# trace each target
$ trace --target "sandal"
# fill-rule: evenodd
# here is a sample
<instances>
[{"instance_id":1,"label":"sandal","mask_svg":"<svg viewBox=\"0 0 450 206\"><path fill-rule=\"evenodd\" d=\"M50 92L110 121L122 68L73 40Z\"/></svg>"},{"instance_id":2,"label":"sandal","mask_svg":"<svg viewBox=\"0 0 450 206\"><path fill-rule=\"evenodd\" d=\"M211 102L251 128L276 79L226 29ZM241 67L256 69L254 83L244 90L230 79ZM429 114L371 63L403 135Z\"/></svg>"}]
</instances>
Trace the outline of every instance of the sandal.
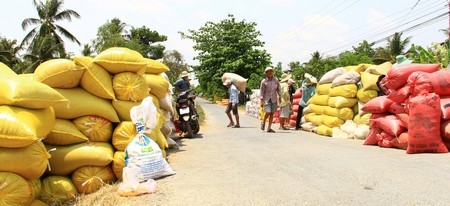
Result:
<instances>
[{"instance_id":1,"label":"sandal","mask_svg":"<svg viewBox=\"0 0 450 206\"><path fill-rule=\"evenodd\" d=\"M261 125L261 130L264 130L265 128L265 122L262 122Z\"/></svg>"},{"instance_id":2,"label":"sandal","mask_svg":"<svg viewBox=\"0 0 450 206\"><path fill-rule=\"evenodd\" d=\"M235 125L233 126L231 127L233 128L240 128L240 125Z\"/></svg>"},{"instance_id":3,"label":"sandal","mask_svg":"<svg viewBox=\"0 0 450 206\"><path fill-rule=\"evenodd\" d=\"M267 130L268 133L274 133L276 132L272 129Z\"/></svg>"},{"instance_id":4,"label":"sandal","mask_svg":"<svg viewBox=\"0 0 450 206\"><path fill-rule=\"evenodd\" d=\"M233 127L234 125L234 123L231 123L226 126L228 127Z\"/></svg>"}]
</instances>

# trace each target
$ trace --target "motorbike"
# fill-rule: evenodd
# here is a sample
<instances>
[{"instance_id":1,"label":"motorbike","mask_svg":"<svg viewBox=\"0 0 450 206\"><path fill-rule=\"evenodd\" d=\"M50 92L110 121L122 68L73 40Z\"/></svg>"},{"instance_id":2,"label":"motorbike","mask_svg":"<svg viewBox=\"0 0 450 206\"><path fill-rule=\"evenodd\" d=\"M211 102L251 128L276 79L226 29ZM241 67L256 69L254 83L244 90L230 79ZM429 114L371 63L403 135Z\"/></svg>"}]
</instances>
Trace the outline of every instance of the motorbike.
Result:
<instances>
[{"instance_id":1,"label":"motorbike","mask_svg":"<svg viewBox=\"0 0 450 206\"><path fill-rule=\"evenodd\" d=\"M194 134L196 134L199 132L200 128L198 117L199 117L197 111L195 103L196 94L191 94L192 90L188 90L180 93L176 99L176 110L178 115L178 119L174 122L180 130L180 137L184 133L187 138L192 138Z\"/></svg>"}]
</instances>

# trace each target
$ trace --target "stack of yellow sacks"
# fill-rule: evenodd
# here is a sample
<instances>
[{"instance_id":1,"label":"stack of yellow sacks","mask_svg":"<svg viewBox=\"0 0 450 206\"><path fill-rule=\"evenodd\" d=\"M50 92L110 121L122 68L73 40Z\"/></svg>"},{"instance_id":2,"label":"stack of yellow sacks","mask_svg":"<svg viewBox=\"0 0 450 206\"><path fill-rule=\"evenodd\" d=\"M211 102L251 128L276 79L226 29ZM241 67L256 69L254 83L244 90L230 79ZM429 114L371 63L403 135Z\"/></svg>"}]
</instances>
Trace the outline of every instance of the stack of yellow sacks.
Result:
<instances>
[{"instance_id":1,"label":"stack of yellow sacks","mask_svg":"<svg viewBox=\"0 0 450 206\"><path fill-rule=\"evenodd\" d=\"M130 108L138 105L146 96L151 96L155 105L158 109L158 119L157 126L149 136L158 144L163 152L168 148L167 139L174 128L169 118L173 112L171 94L171 86L165 73L169 68L159 61L145 58L138 52L126 48L114 47L103 51L95 57L77 56L72 59L55 59L47 61L38 66L33 75L17 75L4 65L0 71L0 77L9 77L0 79L2 91L11 86L11 90L43 99L42 103L35 99L19 97L27 101L10 100L0 95L0 115L9 118L1 118L2 123L0 127L0 147L9 148L0 152L0 158L5 157L15 169L10 169L2 164L0 171L19 173L17 162L24 162L27 173L37 170L34 175L28 175L25 180L37 179L40 190L27 201L38 199L48 204L61 203L76 197L80 193L89 194L99 189L102 185L122 178L121 173L124 163L123 151L136 132L130 117ZM24 156L25 152L18 152L17 149L24 149L33 146L35 151L40 147L41 161L28 157L22 157L28 162L17 160L13 153L19 153ZM41 166L30 169L30 165L41 162ZM18 136L21 140L10 140ZM0 185L4 182L0 178ZM30 105L35 108L26 108Z\"/></svg>"}]
</instances>

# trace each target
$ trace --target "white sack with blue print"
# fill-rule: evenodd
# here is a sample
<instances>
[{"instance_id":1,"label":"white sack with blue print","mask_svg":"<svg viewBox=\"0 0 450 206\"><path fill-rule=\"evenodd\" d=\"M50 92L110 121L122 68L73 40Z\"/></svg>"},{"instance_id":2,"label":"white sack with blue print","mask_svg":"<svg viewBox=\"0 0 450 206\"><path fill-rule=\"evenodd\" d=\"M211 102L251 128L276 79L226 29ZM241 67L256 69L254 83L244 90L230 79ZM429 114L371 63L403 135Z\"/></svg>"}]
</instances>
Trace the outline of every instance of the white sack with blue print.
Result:
<instances>
[{"instance_id":1,"label":"white sack with blue print","mask_svg":"<svg viewBox=\"0 0 450 206\"><path fill-rule=\"evenodd\" d=\"M137 169L136 179L140 182L146 181L149 179L154 179L165 176L176 174L176 173L169 165L163 156L162 152L157 143L152 139L143 133L150 134L152 130L156 127L157 119L157 109L152 101L152 97L146 97L141 104L132 108L130 112L131 120L135 125L138 133L128 145L125 150L125 166L128 168L132 168Z\"/></svg>"}]
</instances>

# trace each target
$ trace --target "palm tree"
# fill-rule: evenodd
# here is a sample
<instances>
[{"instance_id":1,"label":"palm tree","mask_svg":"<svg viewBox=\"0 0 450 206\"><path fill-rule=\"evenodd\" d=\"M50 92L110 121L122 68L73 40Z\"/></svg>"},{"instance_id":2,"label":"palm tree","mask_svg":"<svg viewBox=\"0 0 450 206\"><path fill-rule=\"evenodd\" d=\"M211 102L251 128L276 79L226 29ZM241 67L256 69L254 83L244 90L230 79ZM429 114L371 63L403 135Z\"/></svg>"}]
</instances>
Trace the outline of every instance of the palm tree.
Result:
<instances>
[{"instance_id":1,"label":"palm tree","mask_svg":"<svg viewBox=\"0 0 450 206\"><path fill-rule=\"evenodd\" d=\"M131 39L126 28L128 25L124 22L123 22L118 18L114 18L98 28L97 37L93 42L93 46L95 51L99 53L107 48L120 46L121 47L125 47L129 48L130 46L127 40Z\"/></svg>"},{"instance_id":2,"label":"palm tree","mask_svg":"<svg viewBox=\"0 0 450 206\"><path fill-rule=\"evenodd\" d=\"M393 38L388 39L388 49L392 57L396 57L398 55L403 54L405 50L407 45L410 43L411 37L408 37L403 40L402 39L402 33L397 33L397 32L391 37Z\"/></svg>"},{"instance_id":3,"label":"palm tree","mask_svg":"<svg viewBox=\"0 0 450 206\"><path fill-rule=\"evenodd\" d=\"M33 55L38 57L41 61L45 61L47 59L42 59L43 55L53 57L55 55L59 55L59 57L66 57L64 43L60 35L80 45L80 43L69 31L54 22L64 20L72 21L72 17L80 18L80 15L76 12L70 9L62 10L64 0L46 0L44 5L42 1L33 0L33 4L36 8L39 18L28 18L23 20L22 27L25 31L30 25L37 25L25 37L20 45L23 46L29 43L28 51ZM49 47L48 44L52 44L54 45ZM44 48L40 48L40 46L44 46ZM46 50L48 49L52 49L52 51Z\"/></svg>"},{"instance_id":4,"label":"palm tree","mask_svg":"<svg viewBox=\"0 0 450 206\"><path fill-rule=\"evenodd\" d=\"M19 52L21 49L17 44L17 40L11 40L4 38L0 38L0 61L2 62L11 68L20 62L19 56Z\"/></svg>"}]
</instances>

